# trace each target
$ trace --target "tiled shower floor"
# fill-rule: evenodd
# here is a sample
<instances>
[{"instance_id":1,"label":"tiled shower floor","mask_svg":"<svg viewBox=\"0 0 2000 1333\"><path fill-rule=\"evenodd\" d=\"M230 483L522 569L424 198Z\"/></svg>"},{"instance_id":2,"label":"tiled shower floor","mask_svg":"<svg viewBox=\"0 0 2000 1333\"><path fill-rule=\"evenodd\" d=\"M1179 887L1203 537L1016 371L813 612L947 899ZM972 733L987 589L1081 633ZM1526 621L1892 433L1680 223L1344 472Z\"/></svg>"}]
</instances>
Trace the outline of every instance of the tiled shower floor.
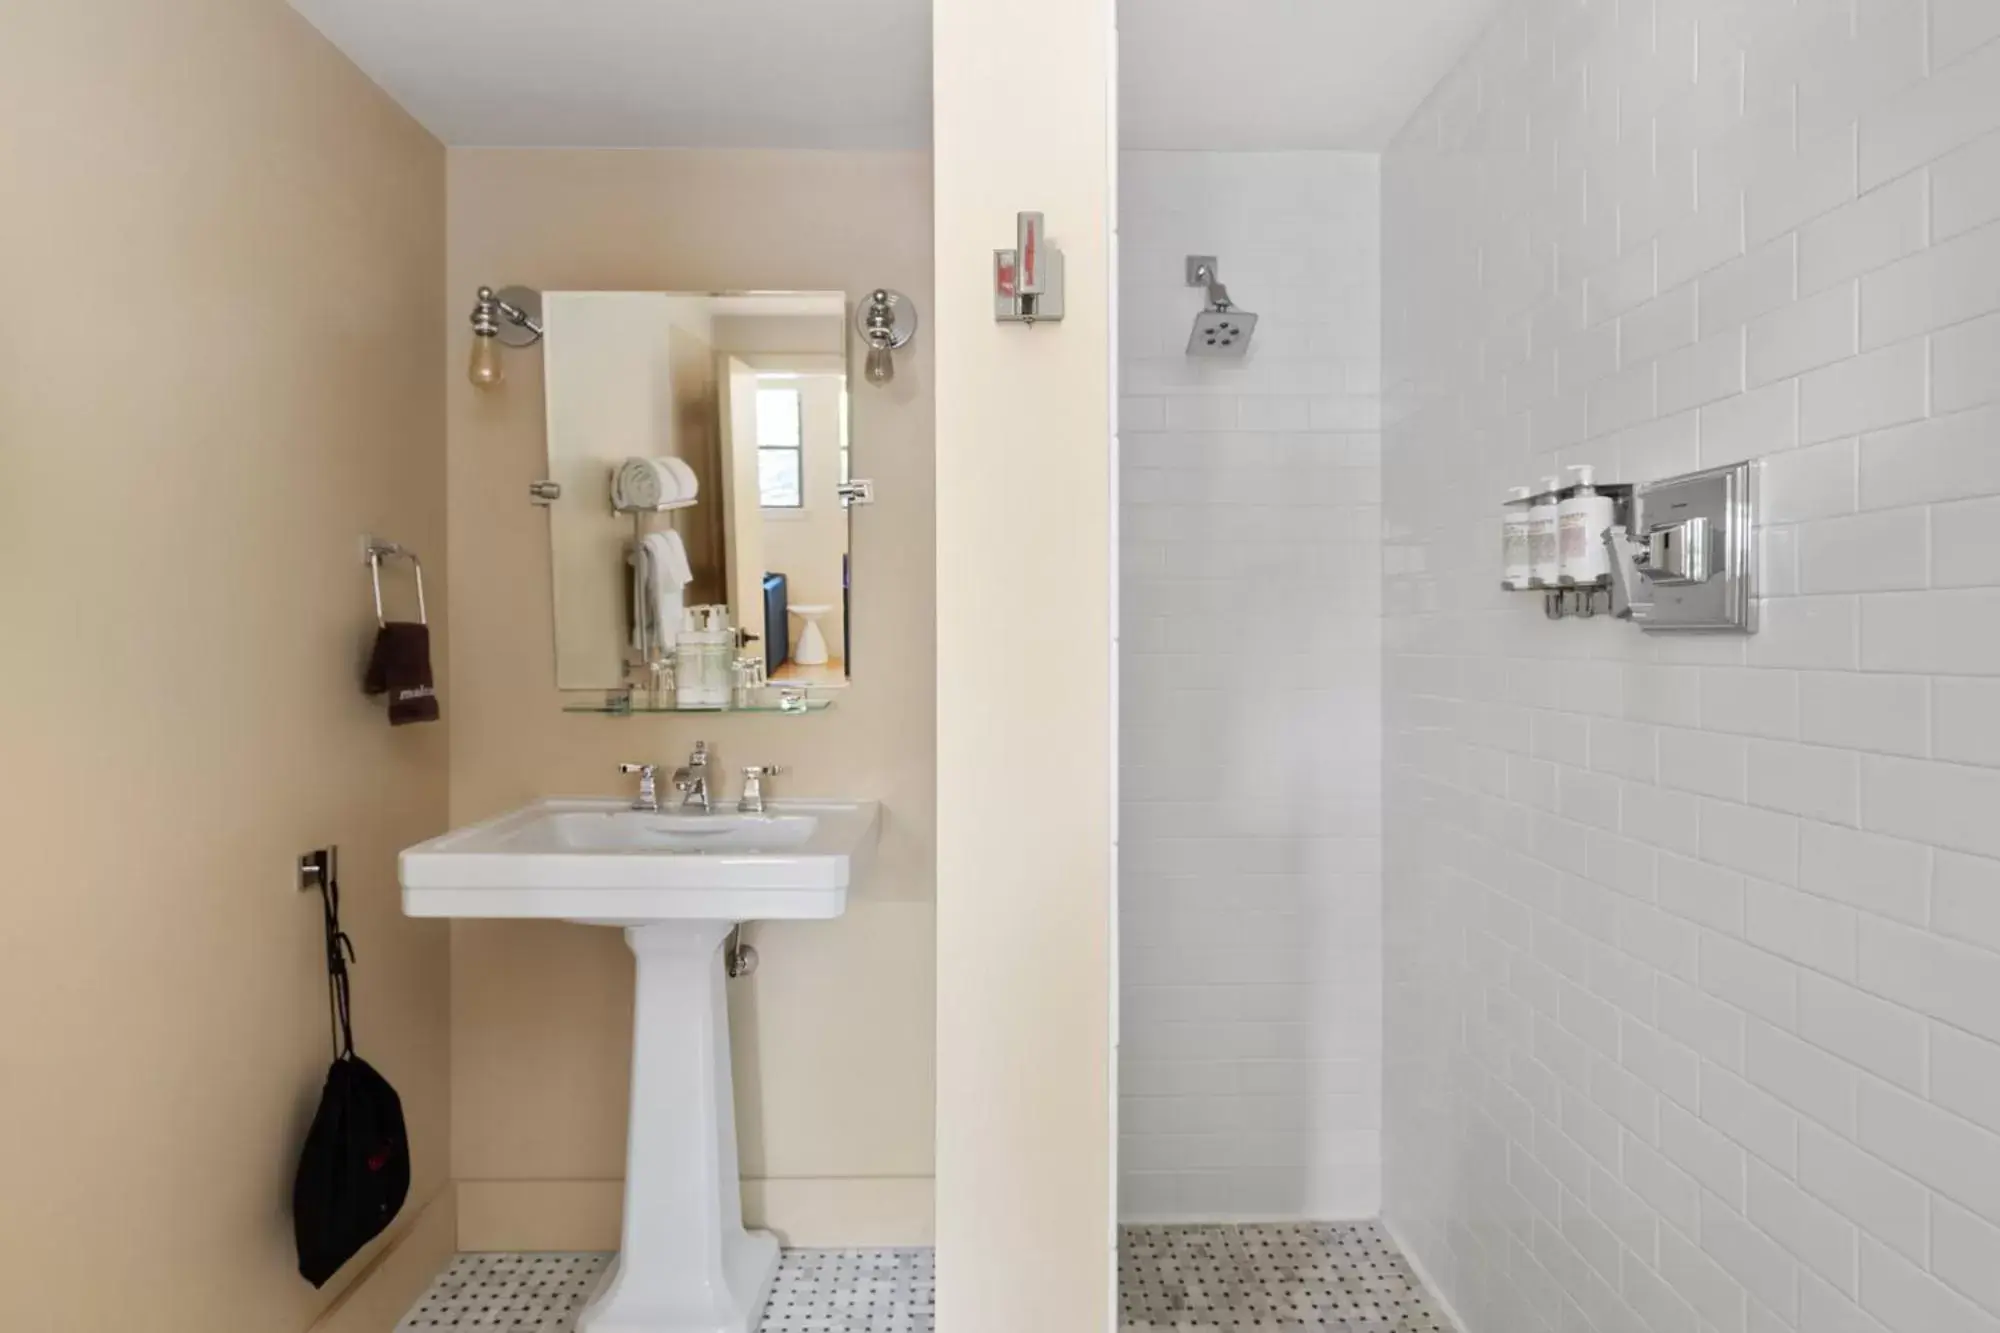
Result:
<instances>
[{"instance_id":1,"label":"tiled shower floor","mask_svg":"<svg viewBox=\"0 0 2000 1333\"><path fill-rule=\"evenodd\" d=\"M1450 1333L1450 1325L1433 1311L1400 1255L1375 1223L1128 1228L1123 1231L1119 1262L1120 1322L1125 1333L1234 1333L1239 1330L1357 1333ZM763 1333L933 1333L934 1263L929 1249L785 1250L763 1321ZM600 1254L470 1254L458 1256L398 1325L396 1333L573 1333L575 1316L610 1258Z\"/></svg>"},{"instance_id":2,"label":"tiled shower floor","mask_svg":"<svg viewBox=\"0 0 2000 1333\"><path fill-rule=\"evenodd\" d=\"M1120 1325L1128 1333L1167 1329L1179 1333L1235 1332L1276 1333L1335 1330L1345 1333L1452 1333L1452 1325L1434 1309L1397 1248L1378 1224L1362 1222L1190 1227L1129 1226L1122 1231L1119 1261Z\"/></svg>"}]
</instances>

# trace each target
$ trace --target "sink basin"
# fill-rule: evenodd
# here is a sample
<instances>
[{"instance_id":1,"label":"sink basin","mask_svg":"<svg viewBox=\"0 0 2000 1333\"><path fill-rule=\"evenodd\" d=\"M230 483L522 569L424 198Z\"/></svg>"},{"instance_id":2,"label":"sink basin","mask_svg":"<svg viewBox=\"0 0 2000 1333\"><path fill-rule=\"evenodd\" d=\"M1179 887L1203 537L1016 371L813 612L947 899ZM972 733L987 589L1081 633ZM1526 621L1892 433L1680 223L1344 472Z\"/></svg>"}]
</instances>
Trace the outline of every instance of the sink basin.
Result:
<instances>
[{"instance_id":1,"label":"sink basin","mask_svg":"<svg viewBox=\"0 0 2000 1333\"><path fill-rule=\"evenodd\" d=\"M405 914L424 917L547 918L622 928L635 958L633 1057L620 1257L576 1319L576 1333L752 1333L758 1326L778 1262L777 1240L742 1226L722 945L735 924L761 919L830 919L844 912L848 889L872 857L881 815L873 802L776 800L760 814L633 810L626 801L553 798L405 849L399 859Z\"/></svg>"},{"instance_id":2,"label":"sink basin","mask_svg":"<svg viewBox=\"0 0 2000 1333\"><path fill-rule=\"evenodd\" d=\"M411 847L400 858L405 913L424 917L551 918L594 924L634 924L671 920L740 921L827 918L843 913L848 885L873 853L880 811L874 802L782 800L768 802L765 814L738 814L725 805L712 812L637 812L622 800L549 799Z\"/></svg>"},{"instance_id":3,"label":"sink basin","mask_svg":"<svg viewBox=\"0 0 2000 1333\"><path fill-rule=\"evenodd\" d=\"M746 815L734 814L646 814L635 812L566 812L553 815L542 824L555 841L568 849L582 851L623 851L664 850L690 853L779 851L800 848L813 836L819 819L812 813Z\"/></svg>"}]
</instances>

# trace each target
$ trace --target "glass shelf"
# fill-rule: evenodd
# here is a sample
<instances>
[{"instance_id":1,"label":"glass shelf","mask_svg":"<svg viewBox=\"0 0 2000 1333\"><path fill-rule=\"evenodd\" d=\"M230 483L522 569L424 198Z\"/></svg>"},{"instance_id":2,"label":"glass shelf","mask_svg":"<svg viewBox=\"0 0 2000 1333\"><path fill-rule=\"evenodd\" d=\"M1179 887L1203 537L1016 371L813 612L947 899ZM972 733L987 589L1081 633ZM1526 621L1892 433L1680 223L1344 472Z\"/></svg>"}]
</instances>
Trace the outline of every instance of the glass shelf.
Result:
<instances>
[{"instance_id":1,"label":"glass shelf","mask_svg":"<svg viewBox=\"0 0 2000 1333\"><path fill-rule=\"evenodd\" d=\"M593 699L582 699L564 704L563 711L567 713L613 716L647 714L713 715L734 713L741 714L801 715L826 711L832 707L833 699L809 697L787 703L775 697L765 697L745 706L716 707L682 706L674 702L650 703L637 692L629 700L613 698L609 695Z\"/></svg>"}]
</instances>

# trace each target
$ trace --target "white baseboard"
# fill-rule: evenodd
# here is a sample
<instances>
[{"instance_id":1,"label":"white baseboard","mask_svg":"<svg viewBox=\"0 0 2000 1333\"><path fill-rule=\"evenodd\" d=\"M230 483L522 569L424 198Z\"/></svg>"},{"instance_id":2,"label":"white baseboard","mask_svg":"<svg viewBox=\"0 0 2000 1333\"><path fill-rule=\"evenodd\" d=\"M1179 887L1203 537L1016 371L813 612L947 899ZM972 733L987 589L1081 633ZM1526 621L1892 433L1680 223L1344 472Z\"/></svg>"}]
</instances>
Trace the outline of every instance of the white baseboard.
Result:
<instances>
[{"instance_id":1,"label":"white baseboard","mask_svg":"<svg viewBox=\"0 0 2000 1333\"><path fill-rule=\"evenodd\" d=\"M927 1177L859 1177L855 1178L786 1178L743 1181L744 1218L747 1225L774 1231L786 1245L813 1247L882 1247L931 1245L934 1237L934 1181ZM458 1182L457 1248L463 1251L608 1251L618 1248L623 1182L616 1180L486 1180Z\"/></svg>"}]
</instances>

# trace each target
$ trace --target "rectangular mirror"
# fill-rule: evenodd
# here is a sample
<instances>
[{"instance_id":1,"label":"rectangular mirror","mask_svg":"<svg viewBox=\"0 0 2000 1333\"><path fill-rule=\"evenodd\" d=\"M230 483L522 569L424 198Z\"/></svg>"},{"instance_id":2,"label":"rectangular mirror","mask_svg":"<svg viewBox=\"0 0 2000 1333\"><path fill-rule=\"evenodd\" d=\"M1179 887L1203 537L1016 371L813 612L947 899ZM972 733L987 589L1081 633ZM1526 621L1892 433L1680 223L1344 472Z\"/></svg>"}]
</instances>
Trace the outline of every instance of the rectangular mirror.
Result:
<instances>
[{"instance_id":1,"label":"rectangular mirror","mask_svg":"<svg viewBox=\"0 0 2000 1333\"><path fill-rule=\"evenodd\" d=\"M840 486L849 478L848 303L839 292L708 294L644 292L549 292L544 297L548 478L561 486L549 509L557 685L564 690L608 690L632 683L631 669L658 654L660 636L634 619L672 617L680 607L727 605L731 624L750 637L739 654L760 656L774 685L843 686L849 677L849 517ZM653 533L669 534L678 551L668 561L681 595L656 604L635 591L632 548ZM614 482L629 460L648 460L623 499L651 500L649 475L658 474L665 502L660 508L615 507Z\"/></svg>"}]
</instances>

